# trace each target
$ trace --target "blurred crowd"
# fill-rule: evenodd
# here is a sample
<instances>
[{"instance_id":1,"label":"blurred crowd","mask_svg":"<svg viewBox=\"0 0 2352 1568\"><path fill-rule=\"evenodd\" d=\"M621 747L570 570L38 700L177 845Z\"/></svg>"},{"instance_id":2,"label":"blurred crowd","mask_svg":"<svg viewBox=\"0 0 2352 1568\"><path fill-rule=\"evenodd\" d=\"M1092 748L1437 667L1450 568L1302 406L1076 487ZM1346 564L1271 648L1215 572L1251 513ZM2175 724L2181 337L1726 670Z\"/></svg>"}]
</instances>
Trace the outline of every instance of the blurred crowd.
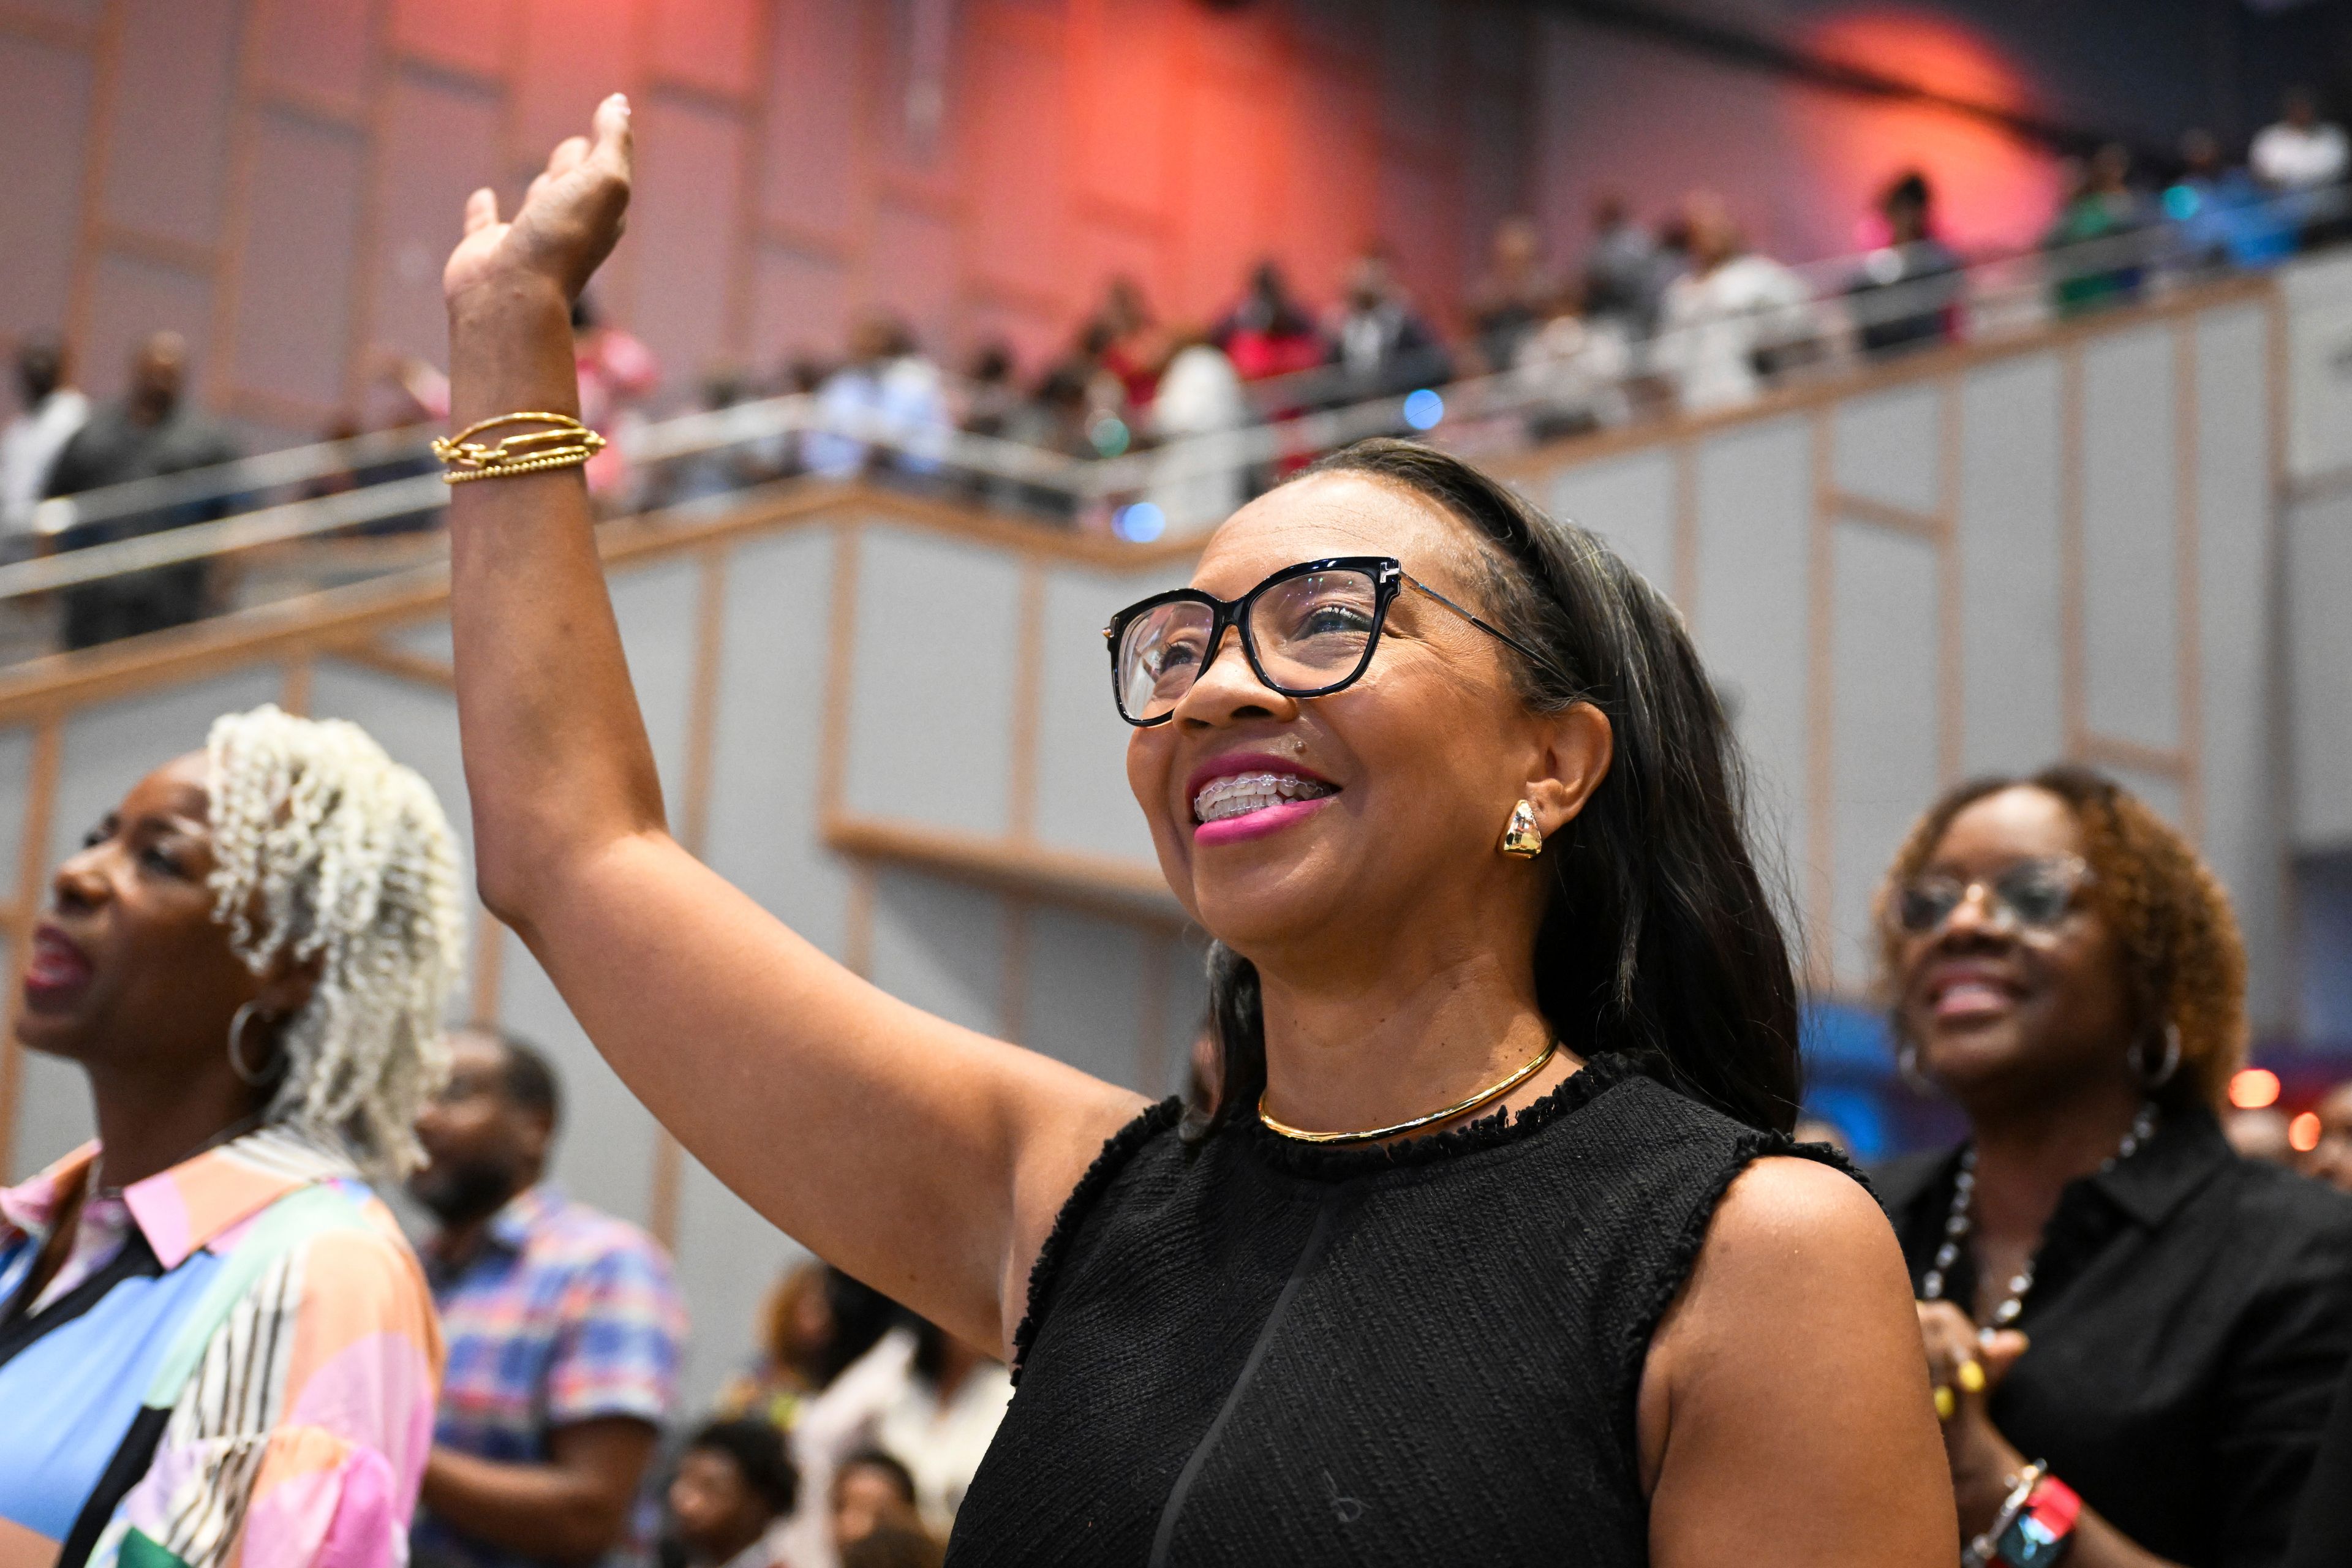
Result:
<instances>
[{"instance_id":1,"label":"blurred crowd","mask_svg":"<svg viewBox=\"0 0 2352 1568\"><path fill-rule=\"evenodd\" d=\"M1258 262L1226 309L1205 323L1163 318L1132 278L1115 278L1059 353L1026 367L1008 342L987 340L951 368L890 311L864 315L836 354L796 353L772 374L731 367L705 374L694 399L706 413L782 394L805 394L814 417L802 428L629 468L626 436L665 395L663 368L644 343L583 305L576 320L584 419L617 439L590 466L590 483L608 510L675 504L793 476L859 477L1134 538L1218 517L1312 454L1302 415L1360 410L1345 437L1432 428L1463 377L1522 439L1549 440L1658 414L1737 408L1806 366L1887 358L1968 335L1973 261L2038 268L2048 311L2065 316L2135 301L2158 282L2264 267L2352 231L2342 199L2352 153L2309 92L2295 91L2234 163L2211 134L2190 132L2166 169L2140 170L2120 143L2063 163L2062 197L2034 258L1967 258L1948 239L1931 181L1915 170L1890 180L1864 223L1870 245L1855 258L1798 268L1759 250L1723 196L1698 191L1645 219L1622 194L1598 198L1581 256L1554 258L1528 216L1498 225L1481 277L1452 310L1432 312L1404 287L1391 252L1369 246L1349 263L1338 298L1319 305L1302 297L1277 259ZM239 510L232 497L145 507L80 523L42 500L226 462L238 451L226 427L186 397L188 345L166 331L139 346L124 396L98 406L75 388L70 360L55 342L26 341L17 351L18 415L0 436L0 560L147 535ZM87 585L68 595L60 640L74 648L194 620L219 606L226 585L199 562ZM362 412L340 414L322 435L341 437L444 418L446 384L421 360L379 352ZM1144 464L1118 498L1055 481L1053 460L1129 457ZM433 468L415 453L315 478L299 494L320 496ZM375 534L435 525L427 511L370 522Z\"/></svg>"},{"instance_id":2,"label":"blurred crowd","mask_svg":"<svg viewBox=\"0 0 2352 1568\"><path fill-rule=\"evenodd\" d=\"M451 1079L417 1125L428 1163L409 1180L408 1195L429 1219L419 1248L449 1354L411 1549L415 1568L510 1568L551 1562L650 1563L664 1568L937 1568L952 1520L1013 1392L1006 1367L840 1272L809 1261L786 1271L760 1311L756 1354L699 1413L681 1408L678 1382L688 1325L667 1256L647 1234L570 1196L547 1174L563 1098L553 1068L529 1041L472 1029L454 1037Z\"/></svg>"}]
</instances>

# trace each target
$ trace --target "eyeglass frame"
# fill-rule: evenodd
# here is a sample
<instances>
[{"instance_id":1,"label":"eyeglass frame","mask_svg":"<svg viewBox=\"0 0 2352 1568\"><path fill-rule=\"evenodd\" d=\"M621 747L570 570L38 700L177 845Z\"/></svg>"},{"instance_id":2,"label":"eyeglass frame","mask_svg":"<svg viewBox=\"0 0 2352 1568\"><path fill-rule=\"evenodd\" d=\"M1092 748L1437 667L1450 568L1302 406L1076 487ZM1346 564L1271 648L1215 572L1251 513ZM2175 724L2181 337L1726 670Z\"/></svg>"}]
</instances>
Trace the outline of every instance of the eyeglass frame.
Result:
<instances>
[{"instance_id":1,"label":"eyeglass frame","mask_svg":"<svg viewBox=\"0 0 2352 1568\"><path fill-rule=\"evenodd\" d=\"M1297 563L1271 574L1238 599L1229 601L1191 586L1154 595L1118 611L1102 631L1108 646L1116 708L1122 719L1134 728L1157 727L1173 718L1174 709L1155 718L1137 719L1127 714L1120 678L1120 646L1125 631L1138 617L1166 604L1187 601L1208 605L1213 613L1207 652L1192 678L1195 686L1222 651L1227 629L1238 630L1243 652L1255 676L1265 688L1297 700L1331 695L1357 682L1368 669L1380 644L1389 612L1402 587L1409 586L1543 668L1552 662L1507 633L1405 573L1397 558L1387 556L1342 556ZM1340 679L1315 689L1298 689L1280 685L1268 675L1259 656L1250 619L1251 609L1262 594L1297 577L1343 570L1370 574L1375 594L1371 625L1359 665Z\"/></svg>"},{"instance_id":2,"label":"eyeglass frame","mask_svg":"<svg viewBox=\"0 0 2352 1568\"><path fill-rule=\"evenodd\" d=\"M1959 896L1931 926L1916 931L1901 921L1900 903L1910 889L1927 879L1927 873L1917 874L1896 886L1887 911L1887 921L1904 941L1931 940L1940 935L1961 909L1980 895L1989 915L1993 916L2015 937L2053 933L2077 909L2077 898L2097 879L2094 867L2082 856L2066 852L2054 855L2030 857L2017 860L1992 877L1959 878L1945 874L1944 879L1959 885ZM2072 879L2066 908L2048 925L2036 925L2024 921L2007 899L1998 893L1997 883L2029 867L2063 867Z\"/></svg>"}]
</instances>

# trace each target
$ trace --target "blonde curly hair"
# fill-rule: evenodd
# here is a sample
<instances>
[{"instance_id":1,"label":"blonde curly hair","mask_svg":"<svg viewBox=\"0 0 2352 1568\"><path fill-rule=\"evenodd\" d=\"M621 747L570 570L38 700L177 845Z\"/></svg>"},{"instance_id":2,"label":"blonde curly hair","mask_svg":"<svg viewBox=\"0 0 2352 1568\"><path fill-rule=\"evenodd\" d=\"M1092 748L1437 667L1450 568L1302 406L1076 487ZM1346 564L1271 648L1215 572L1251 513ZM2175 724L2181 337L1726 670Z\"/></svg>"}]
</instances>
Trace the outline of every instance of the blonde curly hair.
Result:
<instances>
[{"instance_id":1,"label":"blonde curly hair","mask_svg":"<svg viewBox=\"0 0 2352 1568\"><path fill-rule=\"evenodd\" d=\"M285 1065L268 1115L341 1140L362 1168L378 1178L398 1178L420 1162L413 1123L447 1074L444 1011L462 969L465 929L456 840L432 787L352 722L300 719L269 705L217 719L207 737L215 920L228 928L232 950L257 974L282 959L318 967L310 999L285 1023L278 1038Z\"/></svg>"},{"instance_id":2,"label":"blonde curly hair","mask_svg":"<svg viewBox=\"0 0 2352 1568\"><path fill-rule=\"evenodd\" d=\"M1990 777L1959 785L1937 801L1916 823L1893 861L1876 898L1880 983L1899 1040L1899 964L1906 938L1890 914L1899 889L1923 868L1955 818L1969 805L2005 788L2031 786L2063 800L2081 827L2092 879L2085 895L2113 932L2126 966L2129 992L2142 1036L2154 1040L2168 1026L2179 1031L2180 1065L2157 1098L2177 1106L2200 1103L2217 1109L2225 1104L2229 1080L2244 1063L2247 1042L2245 950L2231 903L2218 879L2187 839L2137 796L2101 773L2077 766L2058 766L2024 777Z\"/></svg>"}]
</instances>

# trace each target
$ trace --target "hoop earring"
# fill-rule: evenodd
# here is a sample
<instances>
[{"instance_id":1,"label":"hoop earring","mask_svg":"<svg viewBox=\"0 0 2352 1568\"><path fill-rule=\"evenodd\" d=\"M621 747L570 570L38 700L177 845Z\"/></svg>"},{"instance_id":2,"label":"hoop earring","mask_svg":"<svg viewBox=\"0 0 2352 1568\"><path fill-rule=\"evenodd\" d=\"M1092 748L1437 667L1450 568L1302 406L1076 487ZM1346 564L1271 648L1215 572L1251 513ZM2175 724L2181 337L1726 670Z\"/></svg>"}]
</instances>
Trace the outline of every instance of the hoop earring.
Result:
<instances>
[{"instance_id":1,"label":"hoop earring","mask_svg":"<svg viewBox=\"0 0 2352 1568\"><path fill-rule=\"evenodd\" d=\"M1517 803L1511 814L1500 844L1500 852L1507 857L1525 859L1537 857L1543 847L1544 837L1535 820L1530 803L1523 798Z\"/></svg>"},{"instance_id":2,"label":"hoop earring","mask_svg":"<svg viewBox=\"0 0 2352 1568\"><path fill-rule=\"evenodd\" d=\"M1917 1047L1916 1042L1906 1040L1898 1046L1896 1064L1899 1077L1912 1091L1924 1097L1934 1092L1934 1085L1917 1067Z\"/></svg>"},{"instance_id":3,"label":"hoop earring","mask_svg":"<svg viewBox=\"0 0 2352 1568\"><path fill-rule=\"evenodd\" d=\"M268 1058L259 1070L247 1068L242 1055L241 1041L247 1023L257 1006L257 1002L248 1001L239 1006L233 1017L227 1036L227 1058L232 1070L240 1081L251 1087L266 1087L273 1080ZM274 1020L265 1016L263 1022L268 1023Z\"/></svg>"},{"instance_id":4,"label":"hoop earring","mask_svg":"<svg viewBox=\"0 0 2352 1568\"><path fill-rule=\"evenodd\" d=\"M2151 1090L2161 1089L2172 1079L2179 1065L2181 1055L2180 1033L2177 1024L2168 1023L2164 1030L2165 1046L2160 1065L2151 1071L2147 1065L2144 1048L2135 1051L2133 1066L2143 1088Z\"/></svg>"}]
</instances>

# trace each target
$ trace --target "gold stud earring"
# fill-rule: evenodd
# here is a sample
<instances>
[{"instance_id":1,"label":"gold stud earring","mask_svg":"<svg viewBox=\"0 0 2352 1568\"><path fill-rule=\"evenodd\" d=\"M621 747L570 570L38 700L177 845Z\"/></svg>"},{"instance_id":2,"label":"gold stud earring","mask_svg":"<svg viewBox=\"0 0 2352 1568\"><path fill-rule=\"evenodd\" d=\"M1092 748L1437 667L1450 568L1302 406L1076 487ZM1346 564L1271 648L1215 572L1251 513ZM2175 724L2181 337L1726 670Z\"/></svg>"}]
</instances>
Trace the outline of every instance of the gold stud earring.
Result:
<instances>
[{"instance_id":1,"label":"gold stud earring","mask_svg":"<svg viewBox=\"0 0 2352 1568\"><path fill-rule=\"evenodd\" d=\"M1500 849L1504 855L1517 858L1531 858L1540 854L1545 838L1535 819L1530 802L1521 798L1513 809L1501 841Z\"/></svg>"}]
</instances>

